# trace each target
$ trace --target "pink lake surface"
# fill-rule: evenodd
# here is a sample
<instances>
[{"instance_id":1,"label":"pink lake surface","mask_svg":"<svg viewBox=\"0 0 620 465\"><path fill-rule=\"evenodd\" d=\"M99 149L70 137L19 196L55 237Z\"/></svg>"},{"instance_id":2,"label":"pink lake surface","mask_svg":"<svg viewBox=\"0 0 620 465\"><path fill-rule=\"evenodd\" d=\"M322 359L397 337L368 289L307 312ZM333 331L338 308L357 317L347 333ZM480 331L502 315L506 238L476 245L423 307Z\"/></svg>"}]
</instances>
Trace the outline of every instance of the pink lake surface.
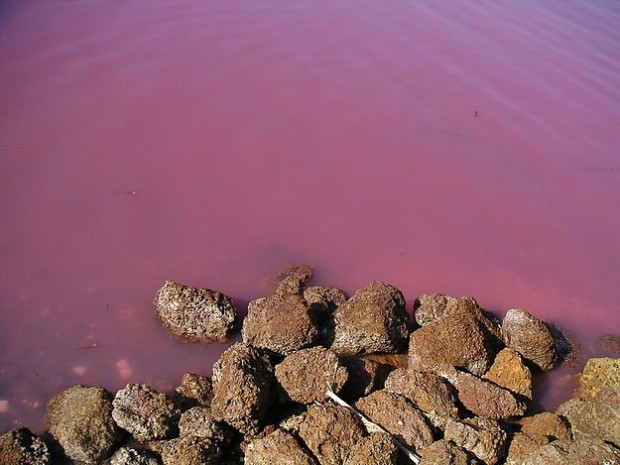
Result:
<instances>
[{"instance_id":1,"label":"pink lake surface","mask_svg":"<svg viewBox=\"0 0 620 465\"><path fill-rule=\"evenodd\" d=\"M225 345L200 346L176 342L156 324L151 306L152 296L167 278L233 295L242 313L248 301L268 293L267 278L292 261L315 266L317 283L335 285L349 293L375 279L399 286L411 306L416 296L429 292L475 296L481 305L501 317L510 308L524 308L577 336L586 357L610 355L596 345L598 336L620 332L620 3L609 0L563 2L517 1L273 1L24 1L3 1L0 10L0 433L20 423L41 433L45 402L56 392L72 384L100 385L114 392L128 382L146 382L159 389L171 390L186 370L207 375ZM561 369L544 379L542 407L551 409L569 396L579 367Z\"/></svg>"}]
</instances>

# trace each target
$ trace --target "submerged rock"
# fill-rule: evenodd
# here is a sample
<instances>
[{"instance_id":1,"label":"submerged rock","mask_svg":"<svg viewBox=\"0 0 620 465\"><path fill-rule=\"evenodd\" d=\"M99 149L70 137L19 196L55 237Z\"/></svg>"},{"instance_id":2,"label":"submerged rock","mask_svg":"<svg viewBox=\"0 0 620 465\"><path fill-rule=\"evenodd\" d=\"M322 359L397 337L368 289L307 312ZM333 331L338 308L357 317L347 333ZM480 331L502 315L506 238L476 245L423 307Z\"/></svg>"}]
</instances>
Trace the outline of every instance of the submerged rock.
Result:
<instances>
[{"instance_id":1,"label":"submerged rock","mask_svg":"<svg viewBox=\"0 0 620 465\"><path fill-rule=\"evenodd\" d=\"M221 292L208 289L193 288L171 281L166 281L164 285L156 294L153 303L157 317L165 328L177 337L187 340L201 342L225 341L237 328L237 313L231 298Z\"/></svg>"},{"instance_id":2,"label":"submerged rock","mask_svg":"<svg viewBox=\"0 0 620 465\"><path fill-rule=\"evenodd\" d=\"M502 322L502 333L507 347L513 349L541 370L546 371L552 369L558 357L555 340L551 332L544 322L536 318L526 311L521 309L512 309L507 312Z\"/></svg>"},{"instance_id":3,"label":"submerged rock","mask_svg":"<svg viewBox=\"0 0 620 465\"><path fill-rule=\"evenodd\" d=\"M30 430L24 427L20 427L7 432L0 437L0 464L9 465L44 465L51 464L50 454L46 444L37 436L33 434Z\"/></svg>"},{"instance_id":4,"label":"submerged rock","mask_svg":"<svg viewBox=\"0 0 620 465\"><path fill-rule=\"evenodd\" d=\"M110 393L101 388L77 385L63 390L49 401L46 410L45 422L49 432L60 445L67 456L73 460L88 463L98 463L111 455L113 447L119 438L120 432L112 416L112 403Z\"/></svg>"}]
</instances>

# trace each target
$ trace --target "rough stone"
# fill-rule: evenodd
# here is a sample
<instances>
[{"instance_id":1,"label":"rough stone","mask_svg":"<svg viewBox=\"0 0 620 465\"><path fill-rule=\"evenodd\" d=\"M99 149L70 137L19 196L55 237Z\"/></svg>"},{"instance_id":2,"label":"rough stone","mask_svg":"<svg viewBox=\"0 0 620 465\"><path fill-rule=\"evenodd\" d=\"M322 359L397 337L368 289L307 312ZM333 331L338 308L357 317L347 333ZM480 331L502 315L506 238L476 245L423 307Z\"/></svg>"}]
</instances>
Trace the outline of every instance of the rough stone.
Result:
<instances>
[{"instance_id":1,"label":"rough stone","mask_svg":"<svg viewBox=\"0 0 620 465\"><path fill-rule=\"evenodd\" d=\"M340 364L338 357L334 352L323 347L315 347L307 349L303 349L286 356L282 362L276 366L275 375L287 398L295 402L306 404L316 401L321 402L326 401L327 386L330 385L333 391L337 393L342 389L346 382L348 377L347 369Z\"/></svg>"},{"instance_id":2,"label":"rough stone","mask_svg":"<svg viewBox=\"0 0 620 465\"><path fill-rule=\"evenodd\" d=\"M303 420L299 427L299 436L322 465L342 465L351 448L365 436L365 430L359 419L349 410L343 407L328 404L324 405L312 404L308 408Z\"/></svg>"},{"instance_id":3,"label":"rough stone","mask_svg":"<svg viewBox=\"0 0 620 465\"><path fill-rule=\"evenodd\" d=\"M161 461L155 454L150 451L139 450L128 447L123 447L114 453L110 460L110 465L162 465Z\"/></svg>"},{"instance_id":4,"label":"rough stone","mask_svg":"<svg viewBox=\"0 0 620 465\"><path fill-rule=\"evenodd\" d=\"M166 281L162 288L156 293L153 303L157 317L165 328L177 337L187 340L202 342L225 341L237 328L238 317L232 299L221 292L208 289L193 288L171 281Z\"/></svg>"},{"instance_id":5,"label":"rough stone","mask_svg":"<svg viewBox=\"0 0 620 465\"><path fill-rule=\"evenodd\" d=\"M159 393L146 384L130 384L116 393L113 403L112 417L119 426L129 432L139 441L150 441L172 437L176 432L180 412L169 398L163 393Z\"/></svg>"},{"instance_id":6,"label":"rough stone","mask_svg":"<svg viewBox=\"0 0 620 465\"><path fill-rule=\"evenodd\" d=\"M210 406L213 396L213 389L210 377L208 377L190 373L184 373L180 384L175 390L175 402L184 409L187 409L196 406Z\"/></svg>"},{"instance_id":7,"label":"rough stone","mask_svg":"<svg viewBox=\"0 0 620 465\"><path fill-rule=\"evenodd\" d=\"M523 465L616 465L620 463L620 449L599 439L586 439L573 441L565 439L554 441L538 449L534 452L526 457L522 464Z\"/></svg>"},{"instance_id":8,"label":"rough stone","mask_svg":"<svg viewBox=\"0 0 620 465\"><path fill-rule=\"evenodd\" d=\"M302 295L307 304L309 311L314 317L319 330L319 343L327 346L331 344L331 338L333 338L332 317L334 311L347 300L346 294L342 291L334 287L316 286L305 288Z\"/></svg>"},{"instance_id":9,"label":"rough stone","mask_svg":"<svg viewBox=\"0 0 620 465\"><path fill-rule=\"evenodd\" d=\"M89 463L97 463L111 455L113 447L119 438L120 432L112 417L112 405L110 393L101 388L77 385L66 389L57 394L48 402L45 417L45 423L50 433L60 445L67 456L74 460Z\"/></svg>"},{"instance_id":10,"label":"rough stone","mask_svg":"<svg viewBox=\"0 0 620 465\"><path fill-rule=\"evenodd\" d=\"M352 447L349 454L346 459L346 465L398 465L400 462L401 453L399 449L395 444L389 434L383 433L373 433L368 436L363 438Z\"/></svg>"},{"instance_id":11,"label":"rough stone","mask_svg":"<svg viewBox=\"0 0 620 465\"><path fill-rule=\"evenodd\" d=\"M549 443L551 441L542 435L532 436L526 433L520 432L516 432L511 438L504 465L521 465L525 458L536 451L541 447Z\"/></svg>"},{"instance_id":12,"label":"rough stone","mask_svg":"<svg viewBox=\"0 0 620 465\"><path fill-rule=\"evenodd\" d=\"M448 302L455 297L434 293L432 294L425 294L421 295L415 300L413 308L413 315L416 322L420 327L436 321L444 315Z\"/></svg>"},{"instance_id":13,"label":"rough stone","mask_svg":"<svg viewBox=\"0 0 620 465\"><path fill-rule=\"evenodd\" d=\"M274 279L274 294L276 294L284 296L294 294L302 294L305 287L312 277L313 271L311 267L301 264L294 264L289 266L277 274Z\"/></svg>"},{"instance_id":14,"label":"rough stone","mask_svg":"<svg viewBox=\"0 0 620 465\"><path fill-rule=\"evenodd\" d=\"M615 359L611 358L595 358L588 360L579 378L579 387L577 394L584 398L594 398L598 392L604 389L609 388L620 392L620 358Z\"/></svg>"},{"instance_id":15,"label":"rough stone","mask_svg":"<svg viewBox=\"0 0 620 465\"><path fill-rule=\"evenodd\" d=\"M530 400L532 399L532 377L531 372L528 367L524 365L520 355L516 351L506 348L499 352L496 356L492 366L483 378L518 395Z\"/></svg>"},{"instance_id":16,"label":"rough stone","mask_svg":"<svg viewBox=\"0 0 620 465\"><path fill-rule=\"evenodd\" d=\"M517 423L520 427L521 432L525 433L533 437L538 436L542 436L550 440L563 439L567 439L571 437L571 434L569 426L559 415L548 412L543 412L537 414L519 419Z\"/></svg>"},{"instance_id":17,"label":"rough stone","mask_svg":"<svg viewBox=\"0 0 620 465\"><path fill-rule=\"evenodd\" d=\"M575 439L581 439L596 438L604 440L614 444L620 448L620 391L611 387L605 387L597 392L594 397L571 403L572 407L563 413L571 425L572 434Z\"/></svg>"},{"instance_id":18,"label":"rough stone","mask_svg":"<svg viewBox=\"0 0 620 465\"><path fill-rule=\"evenodd\" d=\"M282 355L286 355L295 351L314 345L319 337L319 331L316 320L303 298L296 294L285 295L275 294L274 295L257 299L248 304L248 313L243 323L242 332L243 342L266 349Z\"/></svg>"},{"instance_id":19,"label":"rough stone","mask_svg":"<svg viewBox=\"0 0 620 465\"><path fill-rule=\"evenodd\" d=\"M169 440L150 443L149 446L160 455L163 465L220 465L221 454L222 452L217 444L211 439L190 435Z\"/></svg>"},{"instance_id":20,"label":"rough stone","mask_svg":"<svg viewBox=\"0 0 620 465\"><path fill-rule=\"evenodd\" d=\"M556 350L555 340L551 332L544 322L536 318L526 311L521 309L512 309L507 312L502 322L502 334L507 347L513 349L517 352L525 359L529 361L541 370L547 371L553 368L558 356Z\"/></svg>"},{"instance_id":21,"label":"rough stone","mask_svg":"<svg viewBox=\"0 0 620 465\"><path fill-rule=\"evenodd\" d=\"M250 442L247 446L245 452L245 465L318 465L318 463L313 457L311 453L291 434L285 431L278 429L264 438L256 439Z\"/></svg>"},{"instance_id":22,"label":"rough stone","mask_svg":"<svg viewBox=\"0 0 620 465\"><path fill-rule=\"evenodd\" d=\"M448 440L439 440L424 448L419 465L485 465L480 461L472 453Z\"/></svg>"},{"instance_id":23,"label":"rough stone","mask_svg":"<svg viewBox=\"0 0 620 465\"><path fill-rule=\"evenodd\" d=\"M598 344L602 349L610 352L616 356L620 356L620 336L616 335L607 334L602 336L597 340Z\"/></svg>"},{"instance_id":24,"label":"rough stone","mask_svg":"<svg viewBox=\"0 0 620 465\"><path fill-rule=\"evenodd\" d=\"M6 465L44 465L51 464L50 454L46 444L28 429L24 427L20 427L15 429L11 430L0 436L0 463Z\"/></svg>"},{"instance_id":25,"label":"rough stone","mask_svg":"<svg viewBox=\"0 0 620 465\"><path fill-rule=\"evenodd\" d=\"M391 285L376 281L359 290L349 299L337 308L333 314L333 341L331 345L332 350L344 355L354 355L370 353L397 353L405 347L408 334L407 322L408 318L405 308L405 300L401 292Z\"/></svg>"},{"instance_id":26,"label":"rough stone","mask_svg":"<svg viewBox=\"0 0 620 465\"><path fill-rule=\"evenodd\" d=\"M376 391L358 400L354 407L371 420L381 426L408 447L418 449L430 444L434 441L433 433L423 414L409 401L405 397L383 389Z\"/></svg>"},{"instance_id":27,"label":"rough stone","mask_svg":"<svg viewBox=\"0 0 620 465\"><path fill-rule=\"evenodd\" d=\"M498 464L505 454L507 442L507 434L499 425L497 421L479 417L475 417L464 420L448 420L444 434L444 439L453 441L457 445L467 450L472 453L485 464L492 465Z\"/></svg>"},{"instance_id":28,"label":"rough stone","mask_svg":"<svg viewBox=\"0 0 620 465\"><path fill-rule=\"evenodd\" d=\"M244 433L255 434L263 425L268 412L275 399L275 380L272 366L267 356L259 349L243 343L237 343L226 350L214 364L212 378L214 393L211 408L214 419L224 422Z\"/></svg>"},{"instance_id":29,"label":"rough stone","mask_svg":"<svg viewBox=\"0 0 620 465\"><path fill-rule=\"evenodd\" d=\"M350 401L354 401L363 396L368 394L378 387L380 381L385 370L382 365L376 362L355 356L349 356L340 358L341 363L346 367L348 374L347 381L343 387L341 393L342 397Z\"/></svg>"},{"instance_id":30,"label":"rough stone","mask_svg":"<svg viewBox=\"0 0 620 465\"><path fill-rule=\"evenodd\" d=\"M419 372L408 369L402 368L392 371L385 382L385 389L391 392L402 395L412 402L415 406L424 412L434 426L443 429L447 418L458 418L457 398L454 387L444 379L432 373L426 372Z\"/></svg>"},{"instance_id":31,"label":"rough stone","mask_svg":"<svg viewBox=\"0 0 620 465\"><path fill-rule=\"evenodd\" d=\"M222 447L227 447L232 438L233 432L228 426L213 419L210 409L206 407L196 406L182 413L178 424L179 432L179 436L191 435L211 439L218 445Z\"/></svg>"}]
</instances>

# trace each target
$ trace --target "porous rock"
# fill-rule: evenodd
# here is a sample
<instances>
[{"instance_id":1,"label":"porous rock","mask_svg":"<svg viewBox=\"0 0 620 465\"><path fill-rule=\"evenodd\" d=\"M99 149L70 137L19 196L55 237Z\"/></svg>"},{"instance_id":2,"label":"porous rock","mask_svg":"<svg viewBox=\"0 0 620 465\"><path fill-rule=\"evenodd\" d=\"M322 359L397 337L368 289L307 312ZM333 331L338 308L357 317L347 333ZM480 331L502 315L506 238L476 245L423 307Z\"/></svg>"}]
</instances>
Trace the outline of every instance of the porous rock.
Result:
<instances>
[{"instance_id":1,"label":"porous rock","mask_svg":"<svg viewBox=\"0 0 620 465\"><path fill-rule=\"evenodd\" d=\"M549 412L543 412L530 416L524 417L518 420L517 423L520 427L520 431L534 437L537 436L542 436L550 440L563 439L567 439L571 437L571 434L569 426L563 418L556 414Z\"/></svg>"},{"instance_id":2,"label":"porous rock","mask_svg":"<svg viewBox=\"0 0 620 465\"><path fill-rule=\"evenodd\" d=\"M307 449L291 434L285 431L279 429L264 437L259 439L255 439L248 444L245 450L244 465L318 465L318 463Z\"/></svg>"},{"instance_id":3,"label":"porous rock","mask_svg":"<svg viewBox=\"0 0 620 465\"><path fill-rule=\"evenodd\" d=\"M413 315L416 322L421 327L438 320L443 316L449 301L455 298L442 294L435 293L431 294L425 294L421 295L415 300L413 310Z\"/></svg>"},{"instance_id":4,"label":"porous rock","mask_svg":"<svg viewBox=\"0 0 620 465\"><path fill-rule=\"evenodd\" d=\"M444 439L453 441L456 444L472 453L485 464L492 465L498 464L504 455L507 443L507 434L499 425L498 421L479 417L462 420L448 420L444 433Z\"/></svg>"},{"instance_id":5,"label":"porous rock","mask_svg":"<svg viewBox=\"0 0 620 465\"><path fill-rule=\"evenodd\" d=\"M304 289L303 296L310 308L314 308L316 313L321 314L330 314L339 306L346 302L347 296L343 291L335 287L317 286L312 286Z\"/></svg>"},{"instance_id":6,"label":"porous rock","mask_svg":"<svg viewBox=\"0 0 620 465\"><path fill-rule=\"evenodd\" d=\"M274 277L274 294L282 295L282 296L294 294L302 294L307 284L312 277L313 271L311 267L301 264L292 264L281 271Z\"/></svg>"},{"instance_id":7,"label":"porous rock","mask_svg":"<svg viewBox=\"0 0 620 465\"><path fill-rule=\"evenodd\" d=\"M316 320L303 298L296 294L275 294L251 301L248 306L248 313L243 323L242 332L243 342L272 351L278 354L285 355L301 349L314 345L320 335Z\"/></svg>"},{"instance_id":8,"label":"porous rock","mask_svg":"<svg viewBox=\"0 0 620 465\"><path fill-rule=\"evenodd\" d=\"M46 465L51 463L50 454L46 444L27 428L20 427L15 429L11 430L0 436L0 463L7 465Z\"/></svg>"},{"instance_id":9,"label":"porous rock","mask_svg":"<svg viewBox=\"0 0 620 465\"><path fill-rule=\"evenodd\" d=\"M349 454L346 459L346 465L398 465L400 462L401 453L399 449L395 444L390 435L386 433L376 432L364 437L352 447Z\"/></svg>"},{"instance_id":10,"label":"porous rock","mask_svg":"<svg viewBox=\"0 0 620 465\"><path fill-rule=\"evenodd\" d=\"M184 373L180 385L175 390L175 402L185 409L196 406L209 406L213 397L213 389L210 377L208 377L191 373Z\"/></svg>"},{"instance_id":11,"label":"porous rock","mask_svg":"<svg viewBox=\"0 0 620 465\"><path fill-rule=\"evenodd\" d=\"M541 370L546 371L552 369L557 359L556 345L555 340L551 332L544 322L536 318L526 311L522 309L510 309L506 314L502 322L502 334L507 347L513 349L517 352L525 359L529 361Z\"/></svg>"},{"instance_id":12,"label":"porous rock","mask_svg":"<svg viewBox=\"0 0 620 465\"><path fill-rule=\"evenodd\" d=\"M222 452L219 447L212 439L190 435L163 441L157 441L148 445L159 454L164 465L220 465L220 461Z\"/></svg>"},{"instance_id":13,"label":"porous rock","mask_svg":"<svg viewBox=\"0 0 620 465\"><path fill-rule=\"evenodd\" d=\"M413 369L420 371L434 371L449 367L458 367L479 376L483 375L490 367L500 344L496 334L499 334L494 321L484 312L480 309L473 298L450 299L444 314L441 318L412 332L409 339L409 366ZM436 349L441 346L441 350Z\"/></svg>"},{"instance_id":14,"label":"porous rock","mask_svg":"<svg viewBox=\"0 0 620 465\"><path fill-rule=\"evenodd\" d=\"M122 447L114 453L110 460L110 465L162 465L162 463L158 456L151 451L141 450L129 447Z\"/></svg>"},{"instance_id":15,"label":"porous rock","mask_svg":"<svg viewBox=\"0 0 620 465\"><path fill-rule=\"evenodd\" d=\"M592 398L580 399L570 404L572 407L564 411L564 415L570 423L573 436L576 439L598 438L614 444L620 448L620 391L610 387L605 387L597 392Z\"/></svg>"},{"instance_id":16,"label":"porous rock","mask_svg":"<svg viewBox=\"0 0 620 465\"><path fill-rule=\"evenodd\" d=\"M201 342L224 341L237 329L237 313L231 298L221 292L207 289L189 287L172 281L166 281L162 288L156 293L153 303L157 317L165 328L177 337L187 340Z\"/></svg>"},{"instance_id":17,"label":"porous rock","mask_svg":"<svg viewBox=\"0 0 620 465\"><path fill-rule=\"evenodd\" d=\"M532 377L530 369L524 364L519 354L515 351L511 349L505 348L497 354L491 367L488 372L484 374L483 378L493 383L527 399L532 399Z\"/></svg>"},{"instance_id":18,"label":"porous rock","mask_svg":"<svg viewBox=\"0 0 620 465\"><path fill-rule=\"evenodd\" d=\"M423 414L409 401L405 397L383 389L375 391L367 396L360 398L354 406L368 418L379 425L392 434L400 441L411 448L418 449L430 444L434 441L433 433Z\"/></svg>"},{"instance_id":19,"label":"porous rock","mask_svg":"<svg viewBox=\"0 0 620 465\"><path fill-rule=\"evenodd\" d=\"M568 439L554 441L538 449L526 457L521 465L615 465L620 463L620 449L599 439L586 439L573 441Z\"/></svg>"},{"instance_id":20,"label":"porous rock","mask_svg":"<svg viewBox=\"0 0 620 465\"><path fill-rule=\"evenodd\" d=\"M522 416L525 412L527 408L526 404L522 401L516 398L513 393L488 381L486 381L468 373L462 372L458 372L455 381L455 386L458 392L458 397L464 407L476 415L483 417L497 420L514 418Z\"/></svg>"},{"instance_id":21,"label":"porous rock","mask_svg":"<svg viewBox=\"0 0 620 465\"><path fill-rule=\"evenodd\" d=\"M367 395L375 389L379 387L380 382L386 372L385 366L374 361L354 356L346 356L340 358L341 363L346 367L348 374L347 381L341 390L341 395L348 400L353 401L365 395Z\"/></svg>"},{"instance_id":22,"label":"porous rock","mask_svg":"<svg viewBox=\"0 0 620 465\"><path fill-rule=\"evenodd\" d=\"M219 446L226 447L230 442L234 432L226 425L215 420L212 415L210 409L206 407L198 406L190 409L182 413L178 424L179 432L179 436L191 435L211 439Z\"/></svg>"},{"instance_id":23,"label":"porous rock","mask_svg":"<svg viewBox=\"0 0 620 465\"><path fill-rule=\"evenodd\" d=\"M159 393L147 385L130 383L116 393L113 402L112 416L117 424L135 437L138 441L150 441L169 438L176 433L180 412L169 398L163 393Z\"/></svg>"},{"instance_id":24,"label":"porous rock","mask_svg":"<svg viewBox=\"0 0 620 465\"><path fill-rule=\"evenodd\" d=\"M448 440L439 440L424 448L419 465L485 465L477 457L465 449Z\"/></svg>"},{"instance_id":25,"label":"porous rock","mask_svg":"<svg viewBox=\"0 0 620 465\"><path fill-rule=\"evenodd\" d=\"M287 398L295 402L306 404L316 401L323 402L327 399L326 394L328 384L336 394L342 389L346 382L348 377L347 369L341 365L337 355L329 349L322 347L312 347L314 348L303 349L288 355L275 369L275 375Z\"/></svg>"},{"instance_id":26,"label":"porous rock","mask_svg":"<svg viewBox=\"0 0 620 465\"><path fill-rule=\"evenodd\" d=\"M275 398L275 380L272 366L266 354L259 349L244 343L237 343L226 350L214 364L212 378L214 393L211 408L214 419L224 422L244 433L255 434L263 425L268 412Z\"/></svg>"},{"instance_id":27,"label":"porous rock","mask_svg":"<svg viewBox=\"0 0 620 465\"><path fill-rule=\"evenodd\" d=\"M346 355L351 355L373 353L395 353L404 348L408 334L407 322L408 318L405 308L405 300L401 292L391 285L376 281L360 289L350 298L333 312L333 341L330 348L338 353Z\"/></svg>"},{"instance_id":28,"label":"porous rock","mask_svg":"<svg viewBox=\"0 0 620 465\"><path fill-rule=\"evenodd\" d=\"M609 388L620 391L620 358L593 358L588 360L579 378L579 384L578 395L584 398L594 398L598 392L604 389Z\"/></svg>"},{"instance_id":29,"label":"porous rock","mask_svg":"<svg viewBox=\"0 0 620 465\"><path fill-rule=\"evenodd\" d=\"M533 436L523 432L515 432L511 438L504 463L504 465L521 465L526 457L538 450L541 447L549 443L551 440L541 435Z\"/></svg>"},{"instance_id":30,"label":"porous rock","mask_svg":"<svg viewBox=\"0 0 620 465\"><path fill-rule=\"evenodd\" d=\"M57 394L48 402L45 417L45 422L49 432L60 445L67 456L74 460L89 463L97 463L112 454L112 449L119 437L120 432L112 417L112 405L110 393L101 388L77 385L68 388Z\"/></svg>"},{"instance_id":31,"label":"porous rock","mask_svg":"<svg viewBox=\"0 0 620 465\"><path fill-rule=\"evenodd\" d=\"M355 414L346 408L339 406L327 404L323 405L311 404L299 427L299 436L322 465L341 465L353 446L365 436L365 429Z\"/></svg>"}]
</instances>

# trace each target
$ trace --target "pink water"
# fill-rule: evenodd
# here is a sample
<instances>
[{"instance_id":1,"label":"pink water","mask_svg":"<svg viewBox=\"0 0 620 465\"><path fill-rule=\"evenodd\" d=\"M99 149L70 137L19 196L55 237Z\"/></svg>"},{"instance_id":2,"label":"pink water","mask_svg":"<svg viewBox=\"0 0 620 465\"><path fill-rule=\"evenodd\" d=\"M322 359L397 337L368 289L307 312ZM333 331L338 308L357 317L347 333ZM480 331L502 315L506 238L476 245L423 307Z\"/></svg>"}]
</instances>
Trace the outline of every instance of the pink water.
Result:
<instances>
[{"instance_id":1,"label":"pink water","mask_svg":"<svg viewBox=\"0 0 620 465\"><path fill-rule=\"evenodd\" d=\"M149 301L165 279L222 290L235 298L240 307L268 291L266 278L293 261L316 266L316 282L339 286L349 293L377 278L402 288L410 305L418 294L429 292L476 296L481 305L501 316L508 308L522 307L578 336L586 356L606 355L594 342L601 335L620 331L620 2L601 0L566 2L497 2L489 0L458 2L290 1L28 1L5 1L0 7L0 433L20 423L40 432L45 402L59 390L76 382L116 390L128 382L147 382L160 389L171 389L185 371L207 374L224 345L196 346L176 342L157 325ZM543 406L551 409L570 394L574 373L562 369L545 382Z\"/></svg>"}]
</instances>

